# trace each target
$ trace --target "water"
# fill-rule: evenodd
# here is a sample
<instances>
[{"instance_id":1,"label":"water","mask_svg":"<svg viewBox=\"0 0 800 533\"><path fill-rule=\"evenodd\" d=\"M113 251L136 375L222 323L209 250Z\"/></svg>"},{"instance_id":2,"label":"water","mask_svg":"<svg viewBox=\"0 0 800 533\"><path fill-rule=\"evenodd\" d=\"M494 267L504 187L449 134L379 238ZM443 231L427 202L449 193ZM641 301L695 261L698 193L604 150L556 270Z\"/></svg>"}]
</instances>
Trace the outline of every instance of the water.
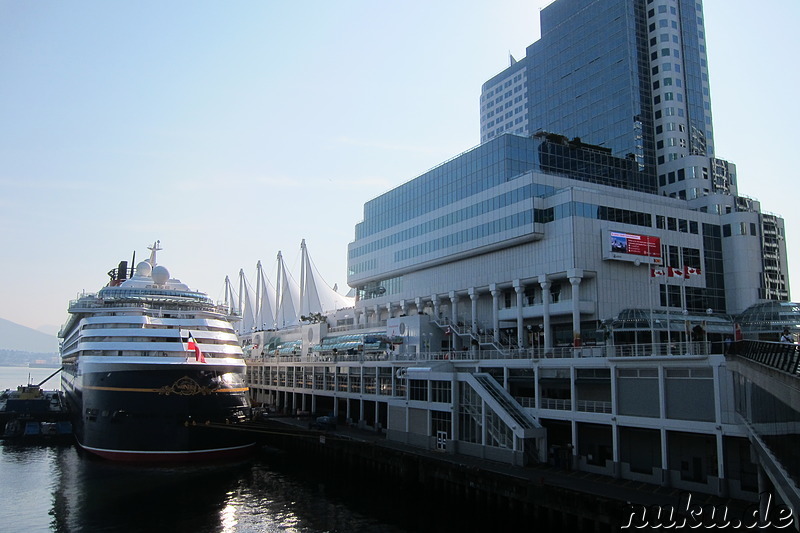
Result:
<instances>
[{"instance_id":1,"label":"water","mask_svg":"<svg viewBox=\"0 0 800 533\"><path fill-rule=\"evenodd\" d=\"M380 481L371 486L323 476L303 465L286 464L281 453L264 451L251 460L190 466L144 467L104 461L82 452L72 445L25 445L2 443L0 447L0 528L5 531L53 532L122 532L183 531L200 533L271 532L376 532L397 533L428 530L446 531L453 522L444 515L437 518L415 516L393 491ZM27 383L29 372L33 383L37 383L52 373L54 369L34 369L0 366L0 390ZM57 376L43 385L44 389L60 388Z\"/></svg>"}]
</instances>

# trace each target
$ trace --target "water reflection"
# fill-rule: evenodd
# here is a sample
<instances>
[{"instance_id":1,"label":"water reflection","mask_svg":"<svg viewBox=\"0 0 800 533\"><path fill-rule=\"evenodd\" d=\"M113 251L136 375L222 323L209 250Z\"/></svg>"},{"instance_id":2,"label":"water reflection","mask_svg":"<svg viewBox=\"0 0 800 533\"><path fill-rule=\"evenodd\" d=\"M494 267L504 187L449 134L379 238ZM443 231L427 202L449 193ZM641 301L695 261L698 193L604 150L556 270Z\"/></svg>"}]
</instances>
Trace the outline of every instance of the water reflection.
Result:
<instances>
[{"instance_id":1,"label":"water reflection","mask_svg":"<svg viewBox=\"0 0 800 533\"><path fill-rule=\"evenodd\" d=\"M319 533L323 532L386 533L461 531L519 531L521 525L501 522L502 517L436 494L426 494L422 486L412 490L392 480L346 470L329 463L309 462L309 457L264 451L248 461L178 466L143 466L105 461L80 452L73 446L15 446L6 442L0 446L0 522L4 530L51 531L62 533L104 532L115 533L166 531L201 533L285 532Z\"/></svg>"},{"instance_id":2,"label":"water reflection","mask_svg":"<svg viewBox=\"0 0 800 533\"><path fill-rule=\"evenodd\" d=\"M309 472L282 472L281 455L264 454L247 461L184 466L140 466L109 462L83 453L70 446L38 450L27 448L18 450L18 463L23 464L45 460L52 464L45 481L49 481L49 491L42 491L38 499L39 512L48 517L50 531L69 533L94 532L148 532L165 530L204 533L233 533L257 531L311 533L329 531L402 533L406 529L380 522L386 517L370 516L350 507L355 502L336 496L347 492L321 482ZM41 457L49 452L53 457Z\"/></svg>"}]
</instances>

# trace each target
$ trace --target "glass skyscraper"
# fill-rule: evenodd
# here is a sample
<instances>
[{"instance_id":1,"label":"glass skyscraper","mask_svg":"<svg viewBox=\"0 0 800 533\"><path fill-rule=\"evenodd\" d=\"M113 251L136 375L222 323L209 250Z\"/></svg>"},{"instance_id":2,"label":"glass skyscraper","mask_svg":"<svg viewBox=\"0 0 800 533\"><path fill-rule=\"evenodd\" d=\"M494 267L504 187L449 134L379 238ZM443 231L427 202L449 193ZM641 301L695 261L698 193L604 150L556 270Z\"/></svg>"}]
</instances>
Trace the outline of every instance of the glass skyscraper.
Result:
<instances>
[{"instance_id":1,"label":"glass skyscraper","mask_svg":"<svg viewBox=\"0 0 800 533\"><path fill-rule=\"evenodd\" d=\"M481 142L506 132L527 135L542 131L558 134L611 149L614 156L635 159L643 171L654 176L705 163L713 156L713 135L702 7L700 0L557 0L541 11L541 39L528 47L525 57L485 83L481 95ZM682 160L693 156L705 157L705 161Z\"/></svg>"}]
</instances>

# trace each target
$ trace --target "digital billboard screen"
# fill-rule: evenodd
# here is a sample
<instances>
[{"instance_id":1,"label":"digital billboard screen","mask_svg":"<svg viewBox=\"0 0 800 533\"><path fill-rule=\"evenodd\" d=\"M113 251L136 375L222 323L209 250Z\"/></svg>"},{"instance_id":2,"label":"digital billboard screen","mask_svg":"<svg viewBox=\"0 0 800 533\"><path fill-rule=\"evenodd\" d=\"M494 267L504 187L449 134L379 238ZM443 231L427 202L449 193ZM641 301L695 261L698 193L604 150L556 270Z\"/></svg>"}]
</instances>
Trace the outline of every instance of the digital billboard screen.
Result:
<instances>
[{"instance_id":1,"label":"digital billboard screen","mask_svg":"<svg viewBox=\"0 0 800 533\"><path fill-rule=\"evenodd\" d=\"M660 238L656 237L616 232L610 232L611 246L611 252L624 253L649 257L660 257L661 253Z\"/></svg>"},{"instance_id":2,"label":"digital billboard screen","mask_svg":"<svg viewBox=\"0 0 800 533\"><path fill-rule=\"evenodd\" d=\"M626 261L639 261L652 264L662 264L661 255L661 245L659 237L650 236L620 232L608 231L606 234L606 243L604 247L604 259L614 259Z\"/></svg>"}]
</instances>

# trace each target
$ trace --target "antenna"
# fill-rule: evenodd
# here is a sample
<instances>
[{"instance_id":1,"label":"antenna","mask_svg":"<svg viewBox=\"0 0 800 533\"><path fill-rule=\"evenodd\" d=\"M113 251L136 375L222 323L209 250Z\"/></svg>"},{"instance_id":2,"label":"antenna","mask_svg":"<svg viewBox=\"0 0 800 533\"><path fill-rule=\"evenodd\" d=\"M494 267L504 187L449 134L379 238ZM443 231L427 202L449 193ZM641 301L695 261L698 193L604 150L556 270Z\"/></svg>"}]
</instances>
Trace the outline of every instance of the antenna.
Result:
<instances>
[{"instance_id":1,"label":"antenna","mask_svg":"<svg viewBox=\"0 0 800 533\"><path fill-rule=\"evenodd\" d=\"M154 268L156 265L156 252L162 250L160 246L160 240L157 240L152 246L147 248L151 251L151 255L150 257L149 262Z\"/></svg>"}]
</instances>

